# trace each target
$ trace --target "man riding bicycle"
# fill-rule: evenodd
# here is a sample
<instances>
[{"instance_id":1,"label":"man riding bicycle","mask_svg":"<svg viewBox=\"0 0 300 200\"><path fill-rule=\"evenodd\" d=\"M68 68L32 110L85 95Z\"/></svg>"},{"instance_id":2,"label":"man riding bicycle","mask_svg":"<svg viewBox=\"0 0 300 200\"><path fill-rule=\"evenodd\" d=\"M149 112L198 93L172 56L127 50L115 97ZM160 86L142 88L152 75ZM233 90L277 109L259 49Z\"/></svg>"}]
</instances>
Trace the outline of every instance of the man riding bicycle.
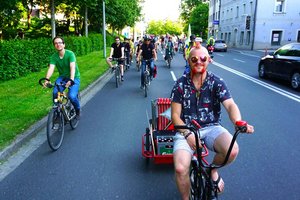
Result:
<instances>
[{"instance_id":1,"label":"man riding bicycle","mask_svg":"<svg viewBox=\"0 0 300 200\"><path fill-rule=\"evenodd\" d=\"M124 44L124 53L126 57L126 63L129 70L129 66L131 65L130 59L131 47L129 41L131 41L127 38L125 38L124 41L123 46Z\"/></svg>"},{"instance_id":2,"label":"man riding bicycle","mask_svg":"<svg viewBox=\"0 0 300 200\"><path fill-rule=\"evenodd\" d=\"M66 83L65 87L59 86L62 91L66 88L69 88L68 95L69 98L74 107L76 112L76 115L79 119L80 115L80 103L78 98L78 94L80 85L80 74L75 55L72 51L65 49L65 43L62 37L57 36L53 39L53 43L57 52L53 54L50 58L50 62L48 70L46 74L46 79L44 83L44 88L48 85L51 77L54 71L55 67L58 69L59 75L55 82L59 85L62 81ZM53 100L57 98L58 90L55 86L53 92Z\"/></svg>"},{"instance_id":3,"label":"man riding bicycle","mask_svg":"<svg viewBox=\"0 0 300 200\"><path fill-rule=\"evenodd\" d=\"M123 43L120 42L120 37L117 36L115 39L115 41L111 46L110 56L106 59L107 64L114 70L114 68L112 64L112 58L124 58L124 47ZM121 60L118 60L118 64L120 65L121 76L121 80L124 81L124 76L123 78L124 73L123 64L123 60L119 59Z\"/></svg>"},{"instance_id":4,"label":"man riding bicycle","mask_svg":"<svg viewBox=\"0 0 300 200\"><path fill-rule=\"evenodd\" d=\"M157 56L155 49L155 47L150 42L151 38L147 35L146 34L144 38L144 42L142 45L140 49L137 57L137 61L141 60L140 59L140 56L142 56L142 62L141 79L141 87L143 90L144 84L144 73L146 70L147 63L145 62L148 60L150 67L150 77L152 78L154 74L153 72L154 68L154 61L152 60L156 60Z\"/></svg>"},{"instance_id":5,"label":"man riding bicycle","mask_svg":"<svg viewBox=\"0 0 300 200\"><path fill-rule=\"evenodd\" d=\"M165 55L165 59L166 61L169 57L170 55L172 60L173 56L174 50L174 45L172 39L172 37L169 37L167 42L166 45Z\"/></svg>"},{"instance_id":6,"label":"man riding bicycle","mask_svg":"<svg viewBox=\"0 0 300 200\"><path fill-rule=\"evenodd\" d=\"M235 103L223 79L206 70L211 59L206 48L196 47L191 50L187 59L191 70L188 74L182 76L176 83L172 90L171 95L172 102L171 105L171 114L173 125L180 125L191 124L191 120L196 120L202 127L198 133L200 138L203 140L208 149L216 153L213 159L213 164L222 164L225 158L232 136L225 128L220 125L221 104L224 106L233 124L242 119L238 106ZM183 200L189 199L190 185L189 172L192 156L195 150L195 136L187 129L181 129L176 134L174 138L174 146L173 151L176 180L177 186ZM211 176L218 191L221 192L224 190L224 182L216 169L211 170ZM228 163L235 161L239 150L236 142L229 157ZM255 128L251 125L247 125L247 133L253 133Z\"/></svg>"}]
</instances>

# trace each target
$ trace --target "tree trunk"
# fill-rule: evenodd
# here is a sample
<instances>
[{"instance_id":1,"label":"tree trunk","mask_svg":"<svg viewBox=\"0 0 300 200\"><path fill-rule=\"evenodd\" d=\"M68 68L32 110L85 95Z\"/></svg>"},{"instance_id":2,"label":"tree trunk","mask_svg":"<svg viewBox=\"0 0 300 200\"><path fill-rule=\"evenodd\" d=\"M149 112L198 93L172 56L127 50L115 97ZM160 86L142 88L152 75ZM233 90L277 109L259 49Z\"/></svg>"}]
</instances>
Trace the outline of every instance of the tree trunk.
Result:
<instances>
[{"instance_id":1,"label":"tree trunk","mask_svg":"<svg viewBox=\"0 0 300 200\"><path fill-rule=\"evenodd\" d=\"M85 36L88 37L88 8L86 4L85 7Z\"/></svg>"},{"instance_id":2,"label":"tree trunk","mask_svg":"<svg viewBox=\"0 0 300 200\"><path fill-rule=\"evenodd\" d=\"M55 19L55 0L51 0L51 27L52 31L51 33L52 39L55 38L56 34L56 30Z\"/></svg>"}]
</instances>

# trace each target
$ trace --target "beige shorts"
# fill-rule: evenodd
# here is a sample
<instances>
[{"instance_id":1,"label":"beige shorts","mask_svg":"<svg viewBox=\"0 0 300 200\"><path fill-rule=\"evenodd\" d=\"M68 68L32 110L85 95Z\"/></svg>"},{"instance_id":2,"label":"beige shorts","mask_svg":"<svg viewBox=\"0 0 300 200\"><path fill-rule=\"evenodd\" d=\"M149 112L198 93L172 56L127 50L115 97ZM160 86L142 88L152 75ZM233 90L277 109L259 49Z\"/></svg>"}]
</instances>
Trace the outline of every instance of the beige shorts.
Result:
<instances>
[{"instance_id":1,"label":"beige shorts","mask_svg":"<svg viewBox=\"0 0 300 200\"><path fill-rule=\"evenodd\" d=\"M204 142L206 146L209 150L214 151L214 143L216 139L219 135L223 133L227 133L230 134L227 129L219 125L213 125L215 126L210 126L200 129L200 133L201 137L200 137ZM177 132L174 138L174 145L173 152L177 151L178 150L186 150L192 154L194 153L194 150L192 150L184 137L178 132Z\"/></svg>"}]
</instances>

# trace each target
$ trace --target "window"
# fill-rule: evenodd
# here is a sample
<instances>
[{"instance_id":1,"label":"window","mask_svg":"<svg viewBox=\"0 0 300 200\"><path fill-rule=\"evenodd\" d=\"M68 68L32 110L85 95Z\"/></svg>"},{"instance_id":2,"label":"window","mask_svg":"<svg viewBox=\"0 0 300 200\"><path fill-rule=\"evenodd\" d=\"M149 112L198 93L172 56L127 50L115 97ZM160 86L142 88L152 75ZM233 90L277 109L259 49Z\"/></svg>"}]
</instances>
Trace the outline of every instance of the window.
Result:
<instances>
[{"instance_id":1,"label":"window","mask_svg":"<svg viewBox=\"0 0 300 200\"><path fill-rule=\"evenodd\" d=\"M280 12L280 13L284 12L284 6L285 0L275 0L275 12Z\"/></svg>"},{"instance_id":2,"label":"window","mask_svg":"<svg viewBox=\"0 0 300 200\"><path fill-rule=\"evenodd\" d=\"M240 35L240 45L243 45L244 41L244 31L242 31Z\"/></svg>"},{"instance_id":3,"label":"window","mask_svg":"<svg viewBox=\"0 0 300 200\"><path fill-rule=\"evenodd\" d=\"M272 31L271 45L277 46L275 45L280 45L281 41L282 33L282 31Z\"/></svg>"},{"instance_id":4,"label":"window","mask_svg":"<svg viewBox=\"0 0 300 200\"><path fill-rule=\"evenodd\" d=\"M300 31L298 31L297 40L297 42L300 42Z\"/></svg>"},{"instance_id":5,"label":"window","mask_svg":"<svg viewBox=\"0 0 300 200\"><path fill-rule=\"evenodd\" d=\"M251 31L247 31L246 41L246 45L250 45L250 41Z\"/></svg>"},{"instance_id":6,"label":"window","mask_svg":"<svg viewBox=\"0 0 300 200\"><path fill-rule=\"evenodd\" d=\"M236 9L236 18L240 17L239 16L239 6L237 6Z\"/></svg>"}]
</instances>

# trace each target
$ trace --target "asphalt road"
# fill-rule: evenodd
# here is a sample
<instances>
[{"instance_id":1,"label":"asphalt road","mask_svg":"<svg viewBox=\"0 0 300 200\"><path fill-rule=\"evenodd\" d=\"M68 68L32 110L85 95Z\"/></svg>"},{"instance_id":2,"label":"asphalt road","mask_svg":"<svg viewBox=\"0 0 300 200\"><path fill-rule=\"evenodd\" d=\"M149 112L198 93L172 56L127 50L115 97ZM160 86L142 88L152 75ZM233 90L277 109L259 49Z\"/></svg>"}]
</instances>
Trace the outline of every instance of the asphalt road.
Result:
<instances>
[{"instance_id":1,"label":"asphalt road","mask_svg":"<svg viewBox=\"0 0 300 200\"><path fill-rule=\"evenodd\" d=\"M181 54L177 54L173 61L171 69L167 68L160 53L157 63L158 68L158 75L150 86L149 96L144 98L143 91L139 89L140 81L139 73L132 67L125 75L125 80L120 88L116 88L113 79L109 80L102 89L95 93L89 102L83 107L81 120L77 129L72 131L69 127L62 146L57 152L52 152L45 141L45 131L41 131L36 142L32 142L27 145L27 150L23 150L17 158L12 159L1 165L2 175L6 171L10 171L0 183L0 199L10 200L35 199L99 199L103 200L118 199L143 199L147 200L158 199L167 200L180 199L174 180L174 171L172 165L155 165L152 161L147 165L141 154L141 138L145 131L151 112L150 101L159 97L169 97L174 81L170 73L172 70L177 78L181 75L184 69L184 62ZM239 136L238 141L240 149L240 154L234 163L220 170L226 185L225 191L219 199L241 200L276 199L300 200L299 183L300 171L298 167L300 163L299 130L300 98L299 93L291 90L287 84L278 81L262 80L258 79L257 70L257 65L259 58L263 53L259 52L230 50L226 53L215 52L214 63L210 65L209 69L224 78L242 112L243 118L255 127L255 134ZM233 126L229 121L226 113L223 113L223 125L233 132Z\"/></svg>"}]
</instances>

